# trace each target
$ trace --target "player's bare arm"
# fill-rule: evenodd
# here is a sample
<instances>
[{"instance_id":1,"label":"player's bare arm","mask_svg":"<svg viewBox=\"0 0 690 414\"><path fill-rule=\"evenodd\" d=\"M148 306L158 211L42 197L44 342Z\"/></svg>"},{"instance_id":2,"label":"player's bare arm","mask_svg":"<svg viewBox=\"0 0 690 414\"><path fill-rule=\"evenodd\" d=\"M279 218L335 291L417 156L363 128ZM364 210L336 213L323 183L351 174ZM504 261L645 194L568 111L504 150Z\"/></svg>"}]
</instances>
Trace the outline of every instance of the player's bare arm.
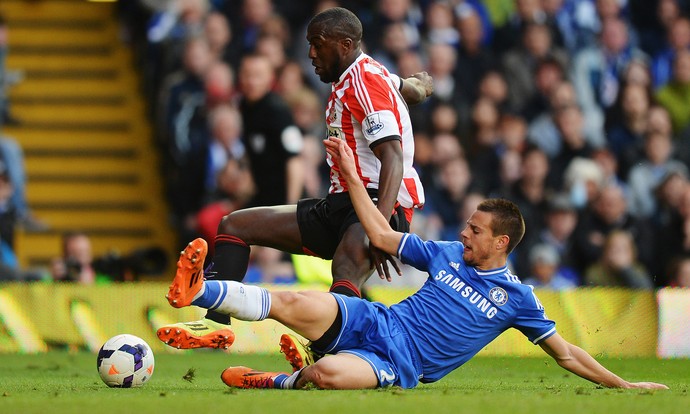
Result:
<instances>
[{"instance_id":1,"label":"player's bare arm","mask_svg":"<svg viewBox=\"0 0 690 414\"><path fill-rule=\"evenodd\" d=\"M338 164L341 173L347 182L350 196L358 216L372 244L390 255L395 255L400 241L402 237L402 233L396 231L391 228L388 221L370 199L357 173L352 152L345 142L337 138L332 137L323 141L325 146L333 161Z\"/></svg>"},{"instance_id":2,"label":"player's bare arm","mask_svg":"<svg viewBox=\"0 0 690 414\"><path fill-rule=\"evenodd\" d=\"M372 150L375 155L381 162L377 207L380 212L388 222L391 216L396 203L403 175L403 155L399 137L395 139L385 140L380 144L372 146ZM402 273L398 265L389 254L383 252L374 245L370 243L369 248L371 263L375 269L380 278L393 281L387 263L391 264L400 277Z\"/></svg>"},{"instance_id":3,"label":"player's bare arm","mask_svg":"<svg viewBox=\"0 0 690 414\"><path fill-rule=\"evenodd\" d=\"M402 84L401 93L405 102L409 105L415 105L422 102L433 93L433 78L426 72L418 72L408 78L402 79Z\"/></svg>"},{"instance_id":4,"label":"player's bare arm","mask_svg":"<svg viewBox=\"0 0 690 414\"><path fill-rule=\"evenodd\" d=\"M583 378L600 385L610 388L634 388L657 389L668 389L667 385L650 382L643 382L631 383L621 378L607 369L598 362L588 353L579 347L568 342L556 333L539 344L545 352L555 359L558 365L571 372Z\"/></svg>"}]
</instances>

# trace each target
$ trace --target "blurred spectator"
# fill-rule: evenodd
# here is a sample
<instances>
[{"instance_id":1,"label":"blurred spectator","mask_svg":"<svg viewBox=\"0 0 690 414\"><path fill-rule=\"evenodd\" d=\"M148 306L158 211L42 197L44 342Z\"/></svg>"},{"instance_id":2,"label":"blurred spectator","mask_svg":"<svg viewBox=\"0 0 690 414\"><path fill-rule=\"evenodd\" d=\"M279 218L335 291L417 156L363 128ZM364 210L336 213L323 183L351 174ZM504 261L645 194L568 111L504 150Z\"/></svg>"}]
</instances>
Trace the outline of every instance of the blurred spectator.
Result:
<instances>
[{"instance_id":1,"label":"blurred spectator","mask_svg":"<svg viewBox=\"0 0 690 414\"><path fill-rule=\"evenodd\" d=\"M562 141L562 145L560 150L552 160L551 169L549 176L549 185L556 189L562 189L564 182L565 170L575 158L590 158L594 148L586 139L584 133L584 120L583 115L578 106L570 105L557 109L554 120L556 127Z\"/></svg>"},{"instance_id":2,"label":"blurred spectator","mask_svg":"<svg viewBox=\"0 0 690 414\"><path fill-rule=\"evenodd\" d=\"M312 135L304 135L304 147L301 154L304 168L304 198L317 198L321 197L328 192L329 186L328 173L329 167L325 161L326 157L326 153L324 147L319 138Z\"/></svg>"},{"instance_id":3,"label":"blurred spectator","mask_svg":"<svg viewBox=\"0 0 690 414\"><path fill-rule=\"evenodd\" d=\"M448 103L438 103L432 110L430 116L430 132L434 134L443 134L460 135L460 124L459 115L454 106Z\"/></svg>"},{"instance_id":4,"label":"blurred spectator","mask_svg":"<svg viewBox=\"0 0 690 414\"><path fill-rule=\"evenodd\" d=\"M617 18L611 18L603 21L598 45L583 50L574 57L572 72L573 80L583 112L587 114L605 111L614 103L619 91L622 74L629 63L636 59L646 60L647 56L639 49L633 46L630 42L628 28L625 22Z\"/></svg>"},{"instance_id":5,"label":"blurred spectator","mask_svg":"<svg viewBox=\"0 0 690 414\"><path fill-rule=\"evenodd\" d=\"M537 244L530 249L529 256L529 260L530 276L522 281L523 284L531 285L537 288L541 288L560 291L576 287L574 283L560 273L560 259L558 253L553 246L546 244Z\"/></svg>"},{"instance_id":6,"label":"blurred spectator","mask_svg":"<svg viewBox=\"0 0 690 414\"><path fill-rule=\"evenodd\" d=\"M231 212L245 207L255 192L255 186L249 168L244 161L234 158L230 158L218 173L216 190L212 197L196 214L194 218L195 232L209 243L209 248L212 248L219 224L222 218Z\"/></svg>"},{"instance_id":7,"label":"blurred spectator","mask_svg":"<svg viewBox=\"0 0 690 414\"><path fill-rule=\"evenodd\" d=\"M529 123L528 136L528 140L538 146L545 151L552 161L561 151L563 144L556 122L557 118L563 108L577 105L577 94L573 84L568 81L563 81L553 86L549 93L548 99L549 103L547 110L535 118ZM587 121L583 126L582 133L589 144L594 147L599 147L605 144L603 132L603 113L600 111L585 114Z\"/></svg>"},{"instance_id":8,"label":"blurred spectator","mask_svg":"<svg viewBox=\"0 0 690 414\"><path fill-rule=\"evenodd\" d=\"M659 89L656 96L658 102L667 109L670 115L674 133L680 133L690 126L690 112L688 109L690 106L690 50L678 50L673 63L673 75L670 81L664 86Z\"/></svg>"},{"instance_id":9,"label":"blurred spectator","mask_svg":"<svg viewBox=\"0 0 690 414\"><path fill-rule=\"evenodd\" d=\"M568 194L573 207L580 211L584 210L590 206L591 202L597 198L601 189L607 185L617 185L617 181L607 180L603 170L599 163L590 158L584 157L575 157L567 166L564 172L563 181L563 187L560 191ZM625 195L625 187L620 186L621 189Z\"/></svg>"},{"instance_id":10,"label":"blurred spectator","mask_svg":"<svg viewBox=\"0 0 690 414\"><path fill-rule=\"evenodd\" d=\"M681 256L674 260L669 267L670 281L669 286L672 287L686 288L690 288L690 256Z\"/></svg>"},{"instance_id":11,"label":"blurred spectator","mask_svg":"<svg viewBox=\"0 0 690 414\"><path fill-rule=\"evenodd\" d=\"M290 99L290 96L296 93L300 93L304 90L307 89L316 94L316 93L312 88L307 85L304 74L301 67L297 61L293 60L288 60L282 67L277 75L277 79L274 91L279 94L285 99ZM319 99L318 95L315 96Z\"/></svg>"},{"instance_id":12,"label":"blurred spectator","mask_svg":"<svg viewBox=\"0 0 690 414\"><path fill-rule=\"evenodd\" d=\"M237 18L237 24L231 25L234 30L232 37L231 47L239 51L241 56L254 52L258 40L260 36L262 25L274 14L274 5L272 0L242 0L240 13L231 13L232 17Z\"/></svg>"},{"instance_id":13,"label":"blurred spectator","mask_svg":"<svg viewBox=\"0 0 690 414\"><path fill-rule=\"evenodd\" d=\"M461 35L455 27L454 20L455 18L451 3L443 1L432 1L427 7L425 11L425 26L426 28L424 36L429 43L445 43L457 47L460 41ZM460 19L469 13L467 13L457 18Z\"/></svg>"},{"instance_id":14,"label":"blurred spectator","mask_svg":"<svg viewBox=\"0 0 690 414\"><path fill-rule=\"evenodd\" d=\"M629 209L632 214L649 219L656 209L654 190L670 172L675 171L687 177L688 172L686 166L681 162L673 158L673 143L670 135L655 131L651 131L645 136L644 151L644 158L637 163L630 171L628 180L630 191L630 202Z\"/></svg>"},{"instance_id":15,"label":"blurred spectator","mask_svg":"<svg viewBox=\"0 0 690 414\"><path fill-rule=\"evenodd\" d=\"M243 280L246 283L251 283L255 284L259 283L278 284L293 283L297 282L294 268L292 262L285 258L284 254L279 250L262 246L252 246L249 266L246 274Z\"/></svg>"},{"instance_id":16,"label":"blurred spectator","mask_svg":"<svg viewBox=\"0 0 690 414\"><path fill-rule=\"evenodd\" d=\"M8 53L8 28L3 15L0 14L0 130L3 124L12 125L17 125L20 121L10 114L10 102L7 96L7 90L11 83L11 77L6 65L6 60Z\"/></svg>"},{"instance_id":17,"label":"blurred spectator","mask_svg":"<svg viewBox=\"0 0 690 414\"><path fill-rule=\"evenodd\" d=\"M358 15L364 24L369 24L365 31L364 44L366 50L381 50L381 41L384 37L383 34L389 25L399 23L403 25L406 37L411 47L417 49L421 43L421 35L420 28L423 26L424 20L421 9L416 1L408 0L381 0L373 3L373 14L368 22L366 16Z\"/></svg>"},{"instance_id":18,"label":"blurred spectator","mask_svg":"<svg viewBox=\"0 0 690 414\"><path fill-rule=\"evenodd\" d=\"M466 10L456 18L456 25L461 39L457 51L457 61L454 68L454 77L456 85L456 92L461 108L468 108L478 97L478 86L481 80L488 73L497 69L499 63L492 50L483 43L484 28L479 14L470 8Z\"/></svg>"},{"instance_id":19,"label":"blurred spectator","mask_svg":"<svg viewBox=\"0 0 690 414\"><path fill-rule=\"evenodd\" d=\"M493 69L484 73L479 80L478 93L478 97L482 97L488 99L504 114L508 109L508 85L505 76L499 70Z\"/></svg>"},{"instance_id":20,"label":"blurred spectator","mask_svg":"<svg viewBox=\"0 0 690 414\"><path fill-rule=\"evenodd\" d=\"M266 57L270 63L272 68L275 73L279 73L287 62L287 55L283 43L279 38L271 36L261 36L257 41L255 48L255 53L262 56Z\"/></svg>"},{"instance_id":21,"label":"blurred spectator","mask_svg":"<svg viewBox=\"0 0 690 414\"><path fill-rule=\"evenodd\" d=\"M428 66L427 71L433 77L434 93L430 98L432 103L443 102L453 104L459 93L456 89L455 79L453 73L457 60L457 51L450 45L438 43L439 44L432 44L427 47L428 59Z\"/></svg>"},{"instance_id":22,"label":"blurred spectator","mask_svg":"<svg viewBox=\"0 0 690 414\"><path fill-rule=\"evenodd\" d=\"M0 266L1 264L0 273L3 272L2 268L6 268L13 276L7 279L17 279L19 267L17 257L14 249L15 233L15 229L17 225L17 213L11 201L14 189L9 177L5 164L0 161Z\"/></svg>"},{"instance_id":23,"label":"blurred spectator","mask_svg":"<svg viewBox=\"0 0 690 414\"><path fill-rule=\"evenodd\" d=\"M524 219L526 229L525 234L519 246L513 254L516 273L525 275L530 273L528 255L531 248L535 243L541 231L545 227L544 219L547 208L547 201L548 189L546 183L549 172L549 164L545 153L537 147L531 146L522 153L522 157L520 178L510 187L505 189L500 193L501 197L511 200L519 207Z\"/></svg>"},{"instance_id":24,"label":"blurred spectator","mask_svg":"<svg viewBox=\"0 0 690 414\"><path fill-rule=\"evenodd\" d=\"M494 103L488 99L482 97L477 100L472 108L470 137L465 147L467 151L467 158L470 162L475 189L485 194L498 190L500 186L499 166L500 162L498 150L501 143L498 128L498 124L500 115Z\"/></svg>"},{"instance_id":25,"label":"blurred spectator","mask_svg":"<svg viewBox=\"0 0 690 414\"><path fill-rule=\"evenodd\" d=\"M275 79L275 75L268 58L258 55L248 55L242 59L239 75L239 84L242 96L239 108L242 114L244 131L243 137L257 191L251 203L252 206L269 206L295 203L301 195L303 187L303 168L298 157L303 147L303 136L294 122L290 109L282 98L271 90Z\"/></svg>"},{"instance_id":26,"label":"blurred spectator","mask_svg":"<svg viewBox=\"0 0 690 414\"><path fill-rule=\"evenodd\" d=\"M235 84L234 73L230 65L220 60L214 60L209 66L206 72L203 80L205 97L205 112L212 111L217 105L229 104L233 103L235 91Z\"/></svg>"},{"instance_id":27,"label":"blurred spectator","mask_svg":"<svg viewBox=\"0 0 690 414\"><path fill-rule=\"evenodd\" d=\"M245 149L242 140L242 122L241 115L237 109L230 105L226 104L222 104L212 109L209 115L209 121L212 138L209 144L209 156L207 169L206 186L207 193L214 193L218 187L218 175L226 166L229 159L241 159L245 154Z\"/></svg>"},{"instance_id":28,"label":"blurred spectator","mask_svg":"<svg viewBox=\"0 0 690 414\"><path fill-rule=\"evenodd\" d=\"M87 285L94 284L97 278L97 273L94 267L92 251L91 240L87 234L80 232L71 232L63 235L62 240L62 255L53 259L50 267L52 280L59 282L74 282Z\"/></svg>"},{"instance_id":29,"label":"blurred spectator","mask_svg":"<svg viewBox=\"0 0 690 414\"><path fill-rule=\"evenodd\" d=\"M167 179L167 197L170 202L174 218L181 227L189 227L183 224L201 205L204 198L210 137L210 130L207 117L207 85L221 101L228 93L221 87L210 86L217 77L218 71L209 71L216 62L211 58L207 42L201 37L195 37L186 42L185 57L185 70L176 72L167 77L160 98L161 113L160 118L161 132L160 141L167 157L164 165ZM212 73L211 77L207 78L208 73Z\"/></svg>"},{"instance_id":30,"label":"blurred spectator","mask_svg":"<svg viewBox=\"0 0 690 414\"><path fill-rule=\"evenodd\" d=\"M460 227L465 223L460 223L458 213L466 196L471 190L472 177L468 162L464 156L457 156L441 162L438 167L431 188L425 188L426 198L425 211L439 218L442 225L439 237L443 240L456 240Z\"/></svg>"},{"instance_id":31,"label":"blurred spectator","mask_svg":"<svg viewBox=\"0 0 690 414\"><path fill-rule=\"evenodd\" d=\"M149 70L146 77L146 84L150 89L150 96L157 96L161 80L167 75L180 69L183 59L186 39L202 35L204 30L204 20L209 10L208 0L168 0L164 5L154 9L147 27L147 49L145 53Z\"/></svg>"},{"instance_id":32,"label":"blurred spectator","mask_svg":"<svg viewBox=\"0 0 690 414\"><path fill-rule=\"evenodd\" d=\"M583 213L574 234L576 261L579 273L583 274L586 269L600 258L604 247L604 243L609 234L615 230L624 230L631 233L636 244L639 259L647 269L651 268L656 259L654 251L648 247L655 245L654 234L649 221L632 216L627 209L627 201L622 189L616 185L606 184L599 192L596 198L592 200L589 207Z\"/></svg>"},{"instance_id":33,"label":"blurred spectator","mask_svg":"<svg viewBox=\"0 0 690 414\"><path fill-rule=\"evenodd\" d=\"M399 73L398 62L400 55L406 51L411 50L412 46L407 36L406 27L403 23L399 22L388 25L384 30L381 49L376 49L371 56L389 69L392 73Z\"/></svg>"},{"instance_id":34,"label":"blurred spectator","mask_svg":"<svg viewBox=\"0 0 690 414\"><path fill-rule=\"evenodd\" d=\"M526 110L525 106L532 100L537 92L535 78L540 62L546 59L551 59L563 67L568 67L568 57L564 51L553 44L552 33L545 24L529 23L523 29L520 44L509 50L503 55L502 64L509 87L509 106L514 112L524 114Z\"/></svg>"},{"instance_id":35,"label":"blurred spectator","mask_svg":"<svg viewBox=\"0 0 690 414\"><path fill-rule=\"evenodd\" d=\"M666 48L654 56L652 61L651 68L654 88L657 89L665 85L672 79L673 73L673 66L677 53L684 50L690 50L690 18L683 16L673 20L667 34Z\"/></svg>"},{"instance_id":36,"label":"blurred spectator","mask_svg":"<svg viewBox=\"0 0 690 414\"><path fill-rule=\"evenodd\" d=\"M232 39L232 33L230 25L225 15L219 12L215 11L207 14L204 24L204 35L208 43L211 55L214 60L222 61L228 64L232 65L237 63L238 59L236 50L230 47Z\"/></svg>"},{"instance_id":37,"label":"blurred spectator","mask_svg":"<svg viewBox=\"0 0 690 414\"><path fill-rule=\"evenodd\" d=\"M290 108L296 125L304 135L308 134L321 137L325 135L326 131L323 120L322 105L318 97L315 92L308 88L304 87L284 97L287 103Z\"/></svg>"},{"instance_id":38,"label":"blurred spectator","mask_svg":"<svg viewBox=\"0 0 690 414\"><path fill-rule=\"evenodd\" d=\"M544 220L546 225L539 234L536 243L550 246L554 248L558 254L559 260L559 271L561 275L577 285L581 284L582 280L581 276L576 267L576 261L574 249L574 232L578 224L578 212L571 202L568 194L562 193L553 193L549 195L547 202L547 208Z\"/></svg>"},{"instance_id":39,"label":"blurred spectator","mask_svg":"<svg viewBox=\"0 0 690 414\"><path fill-rule=\"evenodd\" d=\"M669 264L677 257L684 255L690 255L690 185L683 183L678 199L671 202L677 203L677 207L669 212L669 219L661 226L657 230L657 236L654 240L655 249L653 251L657 260L656 266L649 267L654 270L655 282L656 286L666 286L670 281L670 277L665 266Z\"/></svg>"},{"instance_id":40,"label":"blurred spectator","mask_svg":"<svg viewBox=\"0 0 690 414\"><path fill-rule=\"evenodd\" d=\"M589 286L622 287L637 289L652 289L653 285L648 273L644 266L637 259L637 250L632 234L624 230L614 230L607 235L603 246L603 250L599 260L587 268L585 275L585 283Z\"/></svg>"},{"instance_id":41,"label":"blurred spectator","mask_svg":"<svg viewBox=\"0 0 690 414\"><path fill-rule=\"evenodd\" d=\"M608 147L620 162L619 175L626 179L631 167L637 163L643 152L645 134L648 128L648 113L652 103L652 96L648 89L638 84L625 84L620 92L616 103L608 115L606 124Z\"/></svg>"},{"instance_id":42,"label":"blurred spectator","mask_svg":"<svg viewBox=\"0 0 690 414\"><path fill-rule=\"evenodd\" d=\"M532 23L546 23L547 16L542 7L540 0L515 0L515 11L507 22L501 27L496 30L493 45L496 52L501 54L508 50L515 48L520 42L526 26Z\"/></svg>"},{"instance_id":43,"label":"blurred spectator","mask_svg":"<svg viewBox=\"0 0 690 414\"><path fill-rule=\"evenodd\" d=\"M550 109L550 97L553 90L564 81L566 77L565 68L558 60L548 57L537 61L533 77L534 91L521 105L520 114L529 121L531 121L541 114L547 113Z\"/></svg>"}]
</instances>

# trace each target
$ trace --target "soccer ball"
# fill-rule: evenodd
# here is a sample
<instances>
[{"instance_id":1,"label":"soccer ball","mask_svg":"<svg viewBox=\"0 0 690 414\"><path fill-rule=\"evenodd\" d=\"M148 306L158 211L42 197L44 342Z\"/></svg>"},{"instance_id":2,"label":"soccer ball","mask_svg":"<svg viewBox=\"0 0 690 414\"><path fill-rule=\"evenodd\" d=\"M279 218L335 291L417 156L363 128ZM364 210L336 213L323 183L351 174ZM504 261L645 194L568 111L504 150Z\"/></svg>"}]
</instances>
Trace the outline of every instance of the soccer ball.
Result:
<instances>
[{"instance_id":1,"label":"soccer ball","mask_svg":"<svg viewBox=\"0 0 690 414\"><path fill-rule=\"evenodd\" d=\"M97 359L97 367L100 377L108 386L122 388L139 387L148 381L152 375L154 368L154 355L149 345L142 339L136 336L128 334L121 334L111 338L105 342L99 351Z\"/></svg>"}]
</instances>

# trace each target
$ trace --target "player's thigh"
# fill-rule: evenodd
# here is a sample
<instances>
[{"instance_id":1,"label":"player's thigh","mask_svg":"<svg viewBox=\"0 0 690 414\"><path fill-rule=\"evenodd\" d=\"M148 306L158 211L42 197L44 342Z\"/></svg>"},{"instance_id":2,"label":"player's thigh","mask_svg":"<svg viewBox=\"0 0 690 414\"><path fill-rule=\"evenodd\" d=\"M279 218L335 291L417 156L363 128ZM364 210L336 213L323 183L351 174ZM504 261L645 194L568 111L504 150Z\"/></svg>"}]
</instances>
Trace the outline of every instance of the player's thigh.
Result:
<instances>
[{"instance_id":1,"label":"player's thigh","mask_svg":"<svg viewBox=\"0 0 690 414\"><path fill-rule=\"evenodd\" d=\"M259 245L274 248L291 253L302 253L302 243L296 213L296 205L286 205L282 206L259 207L237 210L223 217L219 226L218 233L231 235L237 237L249 245Z\"/></svg>"},{"instance_id":2,"label":"player's thigh","mask_svg":"<svg viewBox=\"0 0 690 414\"><path fill-rule=\"evenodd\" d=\"M341 353L342 354L329 355L322 358L315 363L304 370L298 386L301 386L307 383L312 383L320 388L327 389L352 389L375 388L379 385L377 377L369 363L363 359L353 354Z\"/></svg>"}]
</instances>

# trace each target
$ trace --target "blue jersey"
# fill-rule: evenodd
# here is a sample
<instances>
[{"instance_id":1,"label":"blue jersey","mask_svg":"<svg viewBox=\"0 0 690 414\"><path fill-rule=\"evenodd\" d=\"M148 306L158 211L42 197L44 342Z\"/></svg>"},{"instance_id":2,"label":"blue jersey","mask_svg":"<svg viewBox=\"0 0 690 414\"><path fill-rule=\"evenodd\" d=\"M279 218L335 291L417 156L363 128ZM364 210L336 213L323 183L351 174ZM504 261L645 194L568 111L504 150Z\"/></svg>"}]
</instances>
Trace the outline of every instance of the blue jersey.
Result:
<instances>
[{"instance_id":1,"label":"blue jersey","mask_svg":"<svg viewBox=\"0 0 690 414\"><path fill-rule=\"evenodd\" d=\"M413 234L404 234L398 250L398 256L402 262L429 273L429 278L417 293L390 307L393 314L400 320L402 329L406 330L421 366L422 371L419 379L422 383L436 381L466 362L484 347L506 330L512 327L521 331L530 341L537 344L555 333L555 323L546 317L543 307L529 285L525 285L505 267L484 271L468 266L463 260L464 245L460 242L425 241Z\"/></svg>"}]
</instances>

